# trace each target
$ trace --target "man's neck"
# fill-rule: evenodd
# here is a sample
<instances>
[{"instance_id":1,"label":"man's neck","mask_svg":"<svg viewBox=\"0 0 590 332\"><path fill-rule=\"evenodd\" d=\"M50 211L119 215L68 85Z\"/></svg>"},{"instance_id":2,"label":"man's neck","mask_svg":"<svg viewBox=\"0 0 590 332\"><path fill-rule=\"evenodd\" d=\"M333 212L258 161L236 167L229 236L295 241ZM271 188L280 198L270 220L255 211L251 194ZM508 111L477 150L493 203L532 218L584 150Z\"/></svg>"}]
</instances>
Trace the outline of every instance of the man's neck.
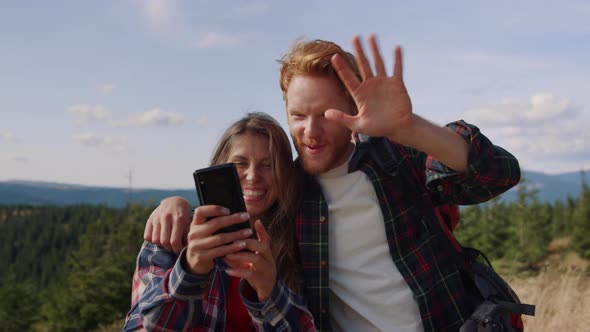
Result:
<instances>
[{"instance_id":1,"label":"man's neck","mask_svg":"<svg viewBox=\"0 0 590 332\"><path fill-rule=\"evenodd\" d=\"M340 173L342 173L346 174L348 171L347 167L344 172L338 172L340 171L335 172L335 170L339 169L345 165L349 165L348 164L352 157L354 151L355 145L351 143L348 148L346 152L344 153L344 157L341 162L337 164L338 165L324 172L317 174L316 175L316 176L321 177L325 175L330 176L334 173L338 173L338 175L343 175Z\"/></svg>"}]
</instances>

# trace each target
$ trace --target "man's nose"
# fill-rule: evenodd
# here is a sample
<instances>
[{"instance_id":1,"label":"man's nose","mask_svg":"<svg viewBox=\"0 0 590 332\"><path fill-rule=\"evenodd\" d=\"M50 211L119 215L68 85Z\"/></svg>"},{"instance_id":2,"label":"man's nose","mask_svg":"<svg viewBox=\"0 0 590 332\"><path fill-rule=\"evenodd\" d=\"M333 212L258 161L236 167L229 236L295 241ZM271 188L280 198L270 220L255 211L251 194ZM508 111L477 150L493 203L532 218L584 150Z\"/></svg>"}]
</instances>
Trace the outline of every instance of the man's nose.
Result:
<instances>
[{"instance_id":1,"label":"man's nose","mask_svg":"<svg viewBox=\"0 0 590 332\"><path fill-rule=\"evenodd\" d=\"M310 138L314 138L320 136L321 129L320 124L320 120L316 118L312 118L310 117L307 122L305 126L305 130L304 132L305 136L306 136Z\"/></svg>"}]
</instances>

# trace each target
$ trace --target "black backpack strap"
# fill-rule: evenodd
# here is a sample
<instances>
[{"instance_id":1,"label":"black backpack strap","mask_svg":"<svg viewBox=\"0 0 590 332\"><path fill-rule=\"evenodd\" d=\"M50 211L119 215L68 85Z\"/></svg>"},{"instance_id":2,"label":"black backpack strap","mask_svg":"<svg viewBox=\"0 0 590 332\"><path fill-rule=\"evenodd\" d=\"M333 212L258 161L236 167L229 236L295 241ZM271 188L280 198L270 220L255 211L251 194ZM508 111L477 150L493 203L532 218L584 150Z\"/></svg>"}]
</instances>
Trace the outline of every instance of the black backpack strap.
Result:
<instances>
[{"instance_id":1,"label":"black backpack strap","mask_svg":"<svg viewBox=\"0 0 590 332\"><path fill-rule=\"evenodd\" d=\"M519 314L534 316L535 314L535 305L534 305L519 303L510 302L506 301L496 300L495 302L502 307L507 310L514 313Z\"/></svg>"}]
</instances>

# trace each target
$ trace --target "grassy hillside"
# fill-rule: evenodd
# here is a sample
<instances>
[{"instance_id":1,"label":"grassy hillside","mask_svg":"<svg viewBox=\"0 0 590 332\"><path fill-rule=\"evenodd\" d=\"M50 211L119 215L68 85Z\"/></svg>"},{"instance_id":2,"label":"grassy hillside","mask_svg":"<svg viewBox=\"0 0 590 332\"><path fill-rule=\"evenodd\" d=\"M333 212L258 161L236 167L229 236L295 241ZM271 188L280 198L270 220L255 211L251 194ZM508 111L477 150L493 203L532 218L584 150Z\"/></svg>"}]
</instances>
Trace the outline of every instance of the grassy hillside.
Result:
<instances>
[{"instance_id":1,"label":"grassy hillside","mask_svg":"<svg viewBox=\"0 0 590 332\"><path fill-rule=\"evenodd\" d=\"M587 331L590 324L590 279L590 261L581 259L577 255L570 253L553 253L545 260L540 272L531 276L514 276L507 278L521 299L525 303L534 303L536 307L536 317L523 316L526 331L537 331L541 332L560 331Z\"/></svg>"}]
</instances>

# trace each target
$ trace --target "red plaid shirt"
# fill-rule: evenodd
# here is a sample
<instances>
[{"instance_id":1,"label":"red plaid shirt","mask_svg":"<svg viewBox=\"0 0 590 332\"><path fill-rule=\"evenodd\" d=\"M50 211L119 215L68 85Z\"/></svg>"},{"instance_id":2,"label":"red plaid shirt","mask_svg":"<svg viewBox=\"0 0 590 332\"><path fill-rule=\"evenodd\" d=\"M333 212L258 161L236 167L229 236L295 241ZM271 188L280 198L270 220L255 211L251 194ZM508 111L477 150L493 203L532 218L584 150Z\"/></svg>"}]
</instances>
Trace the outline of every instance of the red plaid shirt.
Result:
<instances>
[{"instance_id":1,"label":"red plaid shirt","mask_svg":"<svg viewBox=\"0 0 590 332\"><path fill-rule=\"evenodd\" d=\"M520 170L518 162L512 155L501 148L493 145L475 126L460 121L447 125L463 137L470 144L467 172L461 173L455 172L422 152L391 142L384 138L370 138L364 142L357 141L357 147L349 165L349 172L360 170L368 176L374 187L383 215L386 235L393 261L411 289L418 304L424 329L428 331L456 331L474 309L473 299L469 297L451 257L453 253L442 243L447 240L439 238L436 231L429 229L429 219L435 218L435 222L443 222L435 207L444 203L473 204L484 202L502 193L518 183L520 178ZM329 285L328 206L319 185L313 176L305 176L303 206L296 219L296 228L306 285L305 294L317 328L322 331L329 331Z\"/></svg>"},{"instance_id":2,"label":"red plaid shirt","mask_svg":"<svg viewBox=\"0 0 590 332\"><path fill-rule=\"evenodd\" d=\"M224 331L226 327L227 291L229 284L229 276L223 272L225 265L221 260L217 261L209 275L193 275L184 271L178 255L145 241L138 256L136 268L133 279L132 294L132 305L125 322L124 331L146 330L153 331ZM245 280L240 282L240 296L251 317L257 331L315 331L311 314L305 306L302 298L293 293L281 280L279 276L275 287L269 298L263 303L251 301L248 295L252 290Z\"/></svg>"}]
</instances>

